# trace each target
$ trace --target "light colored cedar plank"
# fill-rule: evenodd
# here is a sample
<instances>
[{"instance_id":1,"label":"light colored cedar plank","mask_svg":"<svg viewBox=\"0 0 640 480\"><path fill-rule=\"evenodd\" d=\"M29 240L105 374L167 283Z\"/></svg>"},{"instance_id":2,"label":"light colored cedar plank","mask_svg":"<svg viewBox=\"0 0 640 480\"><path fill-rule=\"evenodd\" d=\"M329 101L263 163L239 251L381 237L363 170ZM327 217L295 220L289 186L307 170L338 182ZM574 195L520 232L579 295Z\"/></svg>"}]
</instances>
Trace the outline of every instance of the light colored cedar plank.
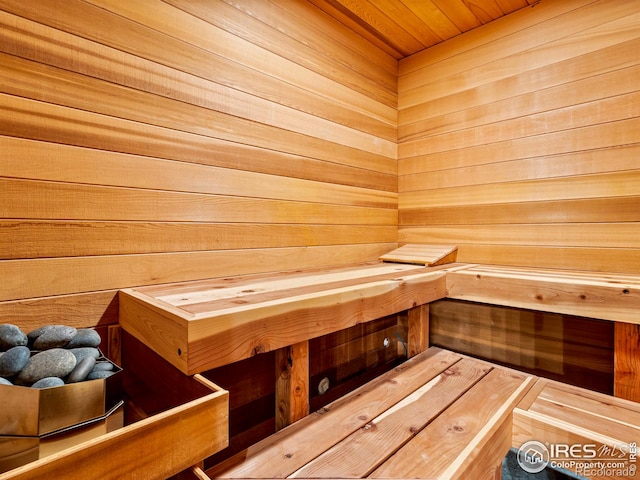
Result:
<instances>
[{"instance_id":1,"label":"light colored cedar plank","mask_svg":"<svg viewBox=\"0 0 640 480\"><path fill-rule=\"evenodd\" d=\"M197 47L152 29L147 29L143 26L98 7L80 2L65 3L64 7L44 6L37 8L10 2L3 5L5 10L76 35L97 41L149 60L187 70L191 73L236 87L243 86L246 92L269 98L276 98L281 102L295 104L293 91L299 99L310 96L310 92L322 91L329 98L339 99L342 104L351 105L353 109L367 108L383 110L384 106L339 84L307 70L285 59L203 22L172 7L158 3L152 6L156 15L144 17L143 23L158 21L169 32L181 24L180 34L185 35L190 28L194 35L200 34ZM95 24L101 25L100 33L96 35ZM283 82L287 82L287 91L282 91ZM205 48L212 48L215 54L209 52ZM275 89L279 85L280 91L277 95ZM131 11L124 15L134 16ZM318 100L322 103L322 97L318 95ZM267 74L257 72L258 68ZM391 111L391 107L386 107L387 112ZM167 24L166 19L174 22Z\"/></svg>"},{"instance_id":2,"label":"light colored cedar plank","mask_svg":"<svg viewBox=\"0 0 640 480\"><path fill-rule=\"evenodd\" d=\"M439 68L429 68L429 75L420 74L399 77L399 108L402 109L456 92L505 78L516 72L521 72L564 61L575 56L585 54L632 39L637 38L637 29L638 19L636 6L625 3L621 3L610 8L602 8L601 4L585 8L583 12L588 10L588 14L580 19L573 16L569 19L560 17L545 24L544 29L550 33L545 37L541 37L540 27L529 32L535 39L543 39L543 43L527 48L517 45L521 50L510 55L505 53L504 42L492 46L494 52L490 52L489 57L497 54L498 58L478 64L482 59L482 53L474 52L476 60L467 63L459 73L445 73L446 69L453 72L447 62L443 62ZM553 32L556 31L556 39L549 40Z\"/></svg>"},{"instance_id":3,"label":"light colored cedar plank","mask_svg":"<svg viewBox=\"0 0 640 480\"><path fill-rule=\"evenodd\" d=\"M408 275L391 280L373 282L321 291L273 300L257 304L246 304L218 311L206 311L188 319L186 328L189 341L188 350L176 353L173 342L156 332L157 323L172 323L171 319L163 314L155 317L137 311L132 315L123 315L122 310L129 299L121 295L120 300L121 311L120 322L125 329L158 350L173 352L164 358L188 374L197 373L268 351L323 335L405 310L416 304L427 303L444 297L444 273L435 273ZM128 293L138 296L133 290ZM185 369L185 356L188 363ZM145 299L148 304L155 303Z\"/></svg>"},{"instance_id":4,"label":"light colored cedar plank","mask_svg":"<svg viewBox=\"0 0 640 480\"><path fill-rule=\"evenodd\" d=\"M343 53L349 60L349 65L358 65L357 58L365 59L377 69L381 70L392 76L396 85L393 91L397 91L397 72L398 64L397 60L380 49L374 48L372 44L352 30L347 28L335 28L337 20L325 14L321 15L315 15L315 6L310 3L302 2L293 4L287 0L269 0L274 4L285 9L295 18L294 23L301 29L312 28L313 32L320 32L322 36L322 42L327 45L327 55L331 56L344 45L348 46L349 50L354 53ZM332 32L332 40L323 34L328 31ZM296 30L295 38L302 38ZM352 56L357 57L351 62ZM312 10L314 14L310 14Z\"/></svg>"},{"instance_id":5,"label":"light colored cedar plank","mask_svg":"<svg viewBox=\"0 0 640 480\"><path fill-rule=\"evenodd\" d=\"M164 478L178 473L227 445L227 424L228 392L219 391L135 423L45 458L17 468L3 475L3 479L24 480L35 478L63 478L71 480L98 478L118 480L123 478L141 476L148 478ZM197 376L196 380L206 384L211 384L201 376ZM171 441L177 438L184 439L180 442ZM96 457L104 461L95 462Z\"/></svg>"},{"instance_id":6,"label":"light colored cedar plank","mask_svg":"<svg viewBox=\"0 0 640 480\"><path fill-rule=\"evenodd\" d=\"M251 152L255 153L257 149L218 141L212 138L159 128L46 104L0 95L0 109L11 115L13 120L11 125L4 123L0 133L9 135L35 137L40 140L58 142L97 149L120 150L130 153L193 163L206 164L219 153L244 156ZM326 183L275 175L258 175L254 172L221 168L218 170L222 175L215 185L227 185L226 189L238 190L237 182L245 181L244 190L251 185L255 192L256 181L260 186L261 196L265 197L293 199L292 192L285 193L288 187L305 192L302 198L309 198L314 190L315 199L323 198L327 191L341 191L342 200L362 198L363 206L394 206L397 195L391 192L380 191L342 185L330 185ZM155 142L149 142L149 137L156 137Z\"/></svg>"},{"instance_id":7,"label":"light colored cedar plank","mask_svg":"<svg viewBox=\"0 0 640 480\"><path fill-rule=\"evenodd\" d=\"M420 241L434 243L450 242L460 245L467 243L487 244L534 245L554 246L628 248L640 248L640 238L638 234L640 226L637 222L621 222L619 223L579 223L536 224L474 225L471 230L468 225L413 227L400 227L398 238L400 242L416 242Z\"/></svg>"},{"instance_id":8,"label":"light colored cedar plank","mask_svg":"<svg viewBox=\"0 0 640 480\"><path fill-rule=\"evenodd\" d=\"M473 29L456 38L450 39L444 44L435 46L403 59L399 63L399 75L407 76L419 70L433 67L444 60L448 60L457 57L461 58L460 64L463 68L471 61L487 61L486 57L476 58L477 49L493 51L492 44L520 36L520 41L506 42L512 49L517 51L524 46L530 48L532 41L537 42L532 36L538 27L555 18L594 2L590 0L573 0L563 2L547 2L535 6L541 8L531 9L524 9L513 13L507 18L499 19L486 25L481 29Z\"/></svg>"},{"instance_id":9,"label":"light colored cedar plank","mask_svg":"<svg viewBox=\"0 0 640 480\"><path fill-rule=\"evenodd\" d=\"M462 205L473 205L536 201L544 201L582 199L636 195L638 190L634 188L640 177L640 169L606 174L564 177L536 180L512 182L500 185L482 185L446 188L442 189L413 192L407 192L399 197L399 209Z\"/></svg>"},{"instance_id":10,"label":"light colored cedar plank","mask_svg":"<svg viewBox=\"0 0 640 480\"><path fill-rule=\"evenodd\" d=\"M636 428L640 428L640 406L637 402L611 396L589 390L558 382L548 382L547 386L539 395L539 399L551 403L556 404L561 407L565 407L597 417L605 418L611 421Z\"/></svg>"},{"instance_id":11,"label":"light colored cedar plank","mask_svg":"<svg viewBox=\"0 0 640 480\"><path fill-rule=\"evenodd\" d=\"M344 8L338 3L328 0L310 0L310 3L327 13L361 37L383 51L396 59L404 57L408 52L402 52L397 45L393 45L371 32L369 27L359 19L357 15Z\"/></svg>"},{"instance_id":12,"label":"light colored cedar plank","mask_svg":"<svg viewBox=\"0 0 640 480\"><path fill-rule=\"evenodd\" d=\"M317 113L320 105L320 117L393 141L396 135L391 123L373 118L364 113L351 111L334 103L328 111L319 100L313 110L303 112L250 94L195 75L162 65L146 59L118 50L24 19L12 16L3 12L0 16L0 22L12 27L0 30L4 52L26 57L39 63L48 64L144 91L167 97L241 117L270 124L272 115L279 119L283 128L287 122L297 122ZM80 58L72 54L77 51L88 52ZM291 129L297 131L302 127L298 126ZM44 37L51 41L38 41ZM32 48L34 44L39 45L37 49ZM71 64L70 57L75 58Z\"/></svg>"},{"instance_id":13,"label":"light colored cedar plank","mask_svg":"<svg viewBox=\"0 0 640 480\"><path fill-rule=\"evenodd\" d=\"M638 320L634 312L638 309L639 296L635 288L624 283L619 284L591 281L581 281L575 278L547 278L473 272L468 274L463 271L447 274L447 296L452 298L484 302L501 305L560 313L634 323Z\"/></svg>"},{"instance_id":14,"label":"light colored cedar plank","mask_svg":"<svg viewBox=\"0 0 640 480\"><path fill-rule=\"evenodd\" d=\"M344 27L339 28L334 22L326 22L326 17L316 10L305 8L301 3L296 16L291 12L297 8L296 3L275 7L274 2L252 1L245 0L232 6L222 2L210 2L204 7L180 0L170 0L169 3L256 45L269 45L270 51L299 65L329 78L379 102L392 106L397 105L397 82L395 72L387 71L367 60L364 54L357 55L351 48L347 49L334 37L341 37ZM272 34L275 28L281 35ZM331 35L327 35L326 31L331 31Z\"/></svg>"},{"instance_id":15,"label":"light colored cedar plank","mask_svg":"<svg viewBox=\"0 0 640 480\"><path fill-rule=\"evenodd\" d=\"M546 388L549 383L549 380L544 378L539 378L536 382L531 388L523 397L518 404L516 408L522 410L528 410L531 406L537 399L540 393Z\"/></svg>"},{"instance_id":16,"label":"light colored cedar plank","mask_svg":"<svg viewBox=\"0 0 640 480\"><path fill-rule=\"evenodd\" d=\"M348 182L340 176L311 175L323 181L313 181L279 176L277 167L273 167L273 174L268 174L225 168L207 164L206 156L192 163L174 161L146 156L119 153L19 138L0 136L0 142L3 152L3 162L0 166L0 174L7 177L62 182L198 193L229 195L243 197L282 199L301 202L340 204L346 204L339 199L357 199L357 191L361 195L366 192L357 187L380 189L394 192L396 187L385 186L388 182L385 178L361 171L362 180ZM242 153L229 144L229 149L219 153L224 156L228 155L228 162ZM272 160L276 165L285 161L288 157L280 155L273 157L267 152L261 152L266 160ZM392 200L386 208L394 208L396 202ZM31 160L26 166L24 161L26 156ZM256 184L261 185L258 193L255 188ZM381 198L389 196L386 192L381 194ZM131 174L123 176L123 170ZM381 181L380 185L376 188L376 181Z\"/></svg>"},{"instance_id":17,"label":"light colored cedar plank","mask_svg":"<svg viewBox=\"0 0 640 480\"><path fill-rule=\"evenodd\" d=\"M276 350L276 404L275 415L276 430L279 430L301 419L309 414L309 341L304 341Z\"/></svg>"},{"instance_id":18,"label":"light colored cedar plank","mask_svg":"<svg viewBox=\"0 0 640 480\"><path fill-rule=\"evenodd\" d=\"M273 293L285 298L292 290L301 290L307 288L327 289L346 284L356 284L384 279L392 279L403 275L426 272L423 268L380 264L361 266L324 271L313 271L293 274L283 273L276 276L272 274L263 278L251 276L246 279L241 277L231 283L229 278L207 282L197 282L181 286L177 292L173 285L136 288L137 291L150 297L186 310L189 306L208 303L211 310L217 310L216 302L241 298L252 298L254 303L260 302L266 295Z\"/></svg>"},{"instance_id":19,"label":"light colored cedar plank","mask_svg":"<svg viewBox=\"0 0 640 480\"><path fill-rule=\"evenodd\" d=\"M379 465L399 449L487 374L491 368L469 359L463 359L389 409L294 473L288 478L320 478L333 477L364 478Z\"/></svg>"},{"instance_id":20,"label":"light colored cedar plank","mask_svg":"<svg viewBox=\"0 0 640 480\"><path fill-rule=\"evenodd\" d=\"M256 101L251 112L261 112L248 120L232 116L212 108L206 108L142 91L126 88L93 78L2 54L0 58L0 79L14 78L14 86L3 89L5 93L90 111L155 125L237 141L232 134L234 130L244 133L255 131L252 143L266 147L276 139L293 144L301 141L299 135L303 135L309 143L309 137L315 138L311 142L319 145L323 140L364 151L372 154L394 157L396 150L395 144L366 133L329 122L314 116L297 114L287 111L275 113L270 105L265 106ZM83 96L76 95L79 82L83 87ZM45 82L51 87L45 90L36 87ZM98 96L103 100L98 105L90 100ZM258 139L261 133L268 136L262 144ZM268 118L258 126L252 123ZM171 110L171 117L165 114ZM301 129L300 124L308 125Z\"/></svg>"},{"instance_id":21,"label":"light colored cedar plank","mask_svg":"<svg viewBox=\"0 0 640 480\"><path fill-rule=\"evenodd\" d=\"M595 274L586 270L575 270L567 271L555 269L541 268L523 268L495 265L476 265L470 267L465 270L483 274L491 274L514 278L527 278L532 279L564 282L569 281L581 282L588 285L607 286L619 286L624 283L632 285L636 285L640 282L640 278L636 275L628 275L613 273Z\"/></svg>"},{"instance_id":22,"label":"light colored cedar plank","mask_svg":"<svg viewBox=\"0 0 640 480\"><path fill-rule=\"evenodd\" d=\"M280 248L287 247L356 244L358 239L365 243L390 243L396 240L396 227L341 225L295 225L257 224L195 223L176 222L172 223L122 222L77 222L61 221L45 222L37 221L0 221L0 259L43 258L156 253L254 248Z\"/></svg>"},{"instance_id":23,"label":"light colored cedar plank","mask_svg":"<svg viewBox=\"0 0 640 480\"><path fill-rule=\"evenodd\" d=\"M249 476L263 475L267 477L285 477L290 474L388 409L457 362L461 357L453 353L434 348L409 360L397 368L379 376L370 382L351 393L346 395L319 411L282 430L224 462L208 470L207 474L212 477L229 478L245 478Z\"/></svg>"},{"instance_id":24,"label":"light colored cedar plank","mask_svg":"<svg viewBox=\"0 0 640 480\"><path fill-rule=\"evenodd\" d=\"M405 133L414 138L433 133L450 131L456 128L457 118L464 114L464 121L468 121L467 128L479 124L536 113L559 103L577 104L593 98L602 98L605 91L611 96L629 91L633 77L622 80L616 77L624 76L636 66L636 60L632 53L639 47L640 39L625 42L588 54L578 56L560 63L514 75L508 78L442 97L425 104L419 104L413 107L399 111L400 139ZM611 81L603 85L602 79L617 79L615 83ZM559 95L565 100L553 99ZM502 113L498 114L493 113L499 108ZM575 87L569 93L565 89ZM592 85L595 91L588 88ZM428 105L428 112L424 109Z\"/></svg>"},{"instance_id":25,"label":"light colored cedar plank","mask_svg":"<svg viewBox=\"0 0 640 480\"><path fill-rule=\"evenodd\" d=\"M488 264L497 264L518 266L589 270L596 272L614 272L636 274L640 268L640 249L627 249L613 250L605 247L597 248L548 247L536 245L518 246L503 245L487 245L459 245L458 262L470 262Z\"/></svg>"},{"instance_id":26,"label":"light colored cedar plank","mask_svg":"<svg viewBox=\"0 0 640 480\"><path fill-rule=\"evenodd\" d=\"M629 93L592 101L578 105L560 108L536 114L528 115L478 126L465 126L464 129L403 143L403 145L414 145L415 152L421 155L427 155L459 149L468 148L489 143L522 138L544 134L548 134L615 121L622 121L640 115L640 92Z\"/></svg>"},{"instance_id":27,"label":"light colored cedar plank","mask_svg":"<svg viewBox=\"0 0 640 480\"><path fill-rule=\"evenodd\" d=\"M495 162L496 158L505 161L570 153L617 146L622 145L639 143L637 117L603 124L595 124L559 132L551 132L531 137L526 137L505 141L491 142L471 147L426 155L422 155L414 148L416 144L404 143L399 145L399 171L400 175L421 172L425 165L435 162L430 168L435 171L441 168L456 168Z\"/></svg>"},{"instance_id":28,"label":"light colored cedar plank","mask_svg":"<svg viewBox=\"0 0 640 480\"><path fill-rule=\"evenodd\" d=\"M463 32L474 29L482 24L465 3L461 1L450 2L445 0L433 0L433 2L460 31ZM404 59L399 62L405 68L413 56L419 56L424 55L424 50ZM436 47L436 45L429 47L432 48ZM402 74L406 74L404 70Z\"/></svg>"},{"instance_id":29,"label":"light colored cedar plank","mask_svg":"<svg viewBox=\"0 0 640 480\"><path fill-rule=\"evenodd\" d=\"M512 426L511 418L507 418L492 432L488 438L484 439L485 447L477 452L473 452L466 458L458 457L449 470L450 472L454 472L450 478L482 478L498 480L502 480L504 452L511 448Z\"/></svg>"},{"instance_id":30,"label":"light colored cedar plank","mask_svg":"<svg viewBox=\"0 0 640 480\"><path fill-rule=\"evenodd\" d=\"M485 377L467 392L379 468L371 474L369 478L427 478L431 476L449 478L455 471L466 467L465 462L476 457L483 458L483 453L488 453L492 446L489 441L494 434L510 422L511 411L533 383L535 378L514 372L497 368L488 373ZM498 458L494 458L496 464L500 463L506 452L494 452L494 457L499 453Z\"/></svg>"},{"instance_id":31,"label":"light colored cedar plank","mask_svg":"<svg viewBox=\"0 0 640 480\"><path fill-rule=\"evenodd\" d=\"M425 137L430 137L464 129L474 128L491 123L518 118L524 115L539 115L543 113L599 100L603 98L603 91L608 96L624 95L636 91L638 87L632 79L638 75L639 66L633 64L621 68L620 63L624 57L628 63L632 63L633 59L623 56L629 53L629 48L640 43L640 39L617 45L619 52L611 51L614 47L601 51L599 56L592 59L603 61L599 65L601 69L613 60L604 58L613 56L617 61L610 71L582 72L586 67L582 58L578 57L567 62L577 63L574 77L562 79L567 82L542 88L542 85L532 84L527 92L518 81L518 89L503 87L499 81L488 86L477 87L479 92L487 94L483 102L471 100L469 91L444 97L435 107L431 103L400 110L398 120L399 126L398 138L400 142L410 141ZM560 79L566 65L562 69L557 66L548 73L548 77ZM459 110L461 104L465 109ZM455 101L457 107L452 106Z\"/></svg>"},{"instance_id":32,"label":"light colored cedar plank","mask_svg":"<svg viewBox=\"0 0 640 480\"><path fill-rule=\"evenodd\" d=\"M640 429L637 425L632 427L624 422L613 421L607 417L592 414L591 410L585 410L579 406L575 407L556 401L547 401L540 396L537 401L529 408L528 412L557 419L564 424L573 425L589 430L606 437L618 439L619 442L627 444L631 442L636 441L640 433ZM631 423L635 420L631 417L627 420Z\"/></svg>"},{"instance_id":33,"label":"light colored cedar plank","mask_svg":"<svg viewBox=\"0 0 640 480\"><path fill-rule=\"evenodd\" d=\"M430 332L430 310L429 303L409 309L407 313L407 325L408 331L407 335L408 339L407 343L408 353L408 357L412 357L428 349L430 340L429 334Z\"/></svg>"},{"instance_id":34,"label":"light colored cedar plank","mask_svg":"<svg viewBox=\"0 0 640 480\"><path fill-rule=\"evenodd\" d=\"M640 363L638 359L638 352L637 347L640 342L640 330L638 326L639 325L615 322L614 344L614 396L619 397L637 402L640 401Z\"/></svg>"},{"instance_id":35,"label":"light colored cedar plank","mask_svg":"<svg viewBox=\"0 0 640 480\"><path fill-rule=\"evenodd\" d=\"M183 295L195 295L214 299L220 297L213 292L224 288L228 292L249 294L248 290L244 292L248 285L264 284L273 291L284 286L323 284L323 279L357 279L375 275L414 270L422 267L416 266L397 265L393 269L386 265L382 265L377 261L364 263L325 267L310 267L303 270L281 271L274 277L274 272L243 274L218 278L214 277L198 281L176 282L166 284L136 287L141 293L171 303L181 304L185 301ZM227 296L224 292L219 296L223 298Z\"/></svg>"},{"instance_id":36,"label":"light colored cedar plank","mask_svg":"<svg viewBox=\"0 0 640 480\"><path fill-rule=\"evenodd\" d=\"M44 109L66 111L69 123L84 117L93 119L94 124L111 124L110 129L128 128L134 131L145 130L157 137L158 143L164 136L169 143L172 137L182 137L186 143L201 143L222 144L230 142L250 145L256 148L271 149L294 155L332 161L341 156L342 164L382 172L393 172L395 167L396 145L372 136L371 143L388 145L388 151L385 155L369 152L343 144L328 141L255 122L245 120L218 112L167 99L162 100L144 93L124 90L115 95L107 85L100 84L98 88L92 88L91 81L86 80L89 97L77 96L73 86L67 88L68 96L59 101L54 95L27 95L31 97L41 97L51 103L60 102L68 107L41 106ZM20 111L21 101L3 93L3 108ZM96 96L104 97L103 107L97 107L89 101ZM14 129L3 129L2 133L17 136ZM169 110L177 120L165 120ZM87 111L96 111L99 115L92 115ZM129 127L117 127L121 124L132 125ZM123 132L111 131L112 136ZM147 154L149 153L132 151L131 153ZM79 106L81 111L75 111Z\"/></svg>"},{"instance_id":37,"label":"light colored cedar plank","mask_svg":"<svg viewBox=\"0 0 640 480\"><path fill-rule=\"evenodd\" d=\"M5 279L0 290L0 301L115 289L144 285L167 283L243 274L291 270L308 267L334 266L375 260L382 253L389 250L390 244L355 245L311 247L298 247L275 249L258 249L175 253L46 259L10 260L0 262L0 276Z\"/></svg>"},{"instance_id":38,"label":"light colored cedar plank","mask_svg":"<svg viewBox=\"0 0 640 480\"><path fill-rule=\"evenodd\" d=\"M344 225L366 225L395 226L398 215L394 209L375 208L328 204L318 204L285 200L240 197L228 195L200 194L154 190L144 188L108 187L96 185L71 184L56 182L0 178L0 214L4 218L65 220L99 221L198 222L303 224L312 220L314 225L335 225L337 219ZM110 205L106 210L103 205Z\"/></svg>"},{"instance_id":39,"label":"light colored cedar plank","mask_svg":"<svg viewBox=\"0 0 640 480\"><path fill-rule=\"evenodd\" d=\"M16 324L26 333L41 326L45 323L67 325L79 328L86 328L101 325L112 325L118 323L117 291L107 291L73 295L53 296L24 300L0 302L0 317L4 322Z\"/></svg>"},{"instance_id":40,"label":"light colored cedar plank","mask_svg":"<svg viewBox=\"0 0 640 480\"><path fill-rule=\"evenodd\" d=\"M536 224L552 224L563 223L570 219L574 222L581 223L614 222L640 222L640 196L628 196L626 197L611 197L601 198L512 203L477 205L467 205L418 209L404 209L399 211L399 222L400 228L425 225L476 225L499 224L517 224L526 219L527 223Z\"/></svg>"}]
</instances>

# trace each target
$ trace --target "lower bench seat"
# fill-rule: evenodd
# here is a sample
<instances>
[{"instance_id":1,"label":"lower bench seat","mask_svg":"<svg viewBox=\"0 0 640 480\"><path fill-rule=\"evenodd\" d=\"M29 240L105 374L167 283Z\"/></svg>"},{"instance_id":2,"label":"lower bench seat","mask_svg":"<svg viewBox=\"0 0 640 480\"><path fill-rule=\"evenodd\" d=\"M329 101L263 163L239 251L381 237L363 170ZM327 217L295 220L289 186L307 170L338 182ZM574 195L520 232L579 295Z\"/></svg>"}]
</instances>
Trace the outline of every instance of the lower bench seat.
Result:
<instances>
[{"instance_id":1,"label":"lower bench seat","mask_svg":"<svg viewBox=\"0 0 640 480\"><path fill-rule=\"evenodd\" d=\"M209 478L474 478L500 478L502 461L512 445L512 411L534 382L535 377L433 347L322 409L291 425L207 471Z\"/></svg>"},{"instance_id":2,"label":"lower bench seat","mask_svg":"<svg viewBox=\"0 0 640 480\"><path fill-rule=\"evenodd\" d=\"M528 468L535 471L547 465L573 471L579 475L592 479L627 478L638 478L640 474L637 468L637 450L640 439L640 404L546 379L539 379L513 412L513 447L521 452L522 460L528 462Z\"/></svg>"}]
</instances>

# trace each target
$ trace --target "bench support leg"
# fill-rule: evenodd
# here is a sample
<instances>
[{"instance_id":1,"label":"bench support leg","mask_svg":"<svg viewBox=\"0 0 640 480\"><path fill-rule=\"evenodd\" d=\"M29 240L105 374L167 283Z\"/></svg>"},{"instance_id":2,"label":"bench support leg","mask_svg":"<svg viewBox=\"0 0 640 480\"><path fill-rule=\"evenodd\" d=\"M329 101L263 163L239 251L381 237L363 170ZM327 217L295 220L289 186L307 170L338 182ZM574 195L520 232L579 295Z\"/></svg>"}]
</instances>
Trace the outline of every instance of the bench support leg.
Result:
<instances>
[{"instance_id":1,"label":"bench support leg","mask_svg":"<svg viewBox=\"0 0 640 480\"><path fill-rule=\"evenodd\" d=\"M429 346L429 304L424 304L408 310L408 356L412 357L426 350Z\"/></svg>"},{"instance_id":2,"label":"bench support leg","mask_svg":"<svg viewBox=\"0 0 640 480\"><path fill-rule=\"evenodd\" d=\"M305 341L276 351L276 413L275 422L277 431L309 414L309 343Z\"/></svg>"},{"instance_id":3,"label":"bench support leg","mask_svg":"<svg viewBox=\"0 0 640 480\"><path fill-rule=\"evenodd\" d=\"M615 327L614 366L614 396L638 402L640 401L640 325L616 322Z\"/></svg>"}]
</instances>

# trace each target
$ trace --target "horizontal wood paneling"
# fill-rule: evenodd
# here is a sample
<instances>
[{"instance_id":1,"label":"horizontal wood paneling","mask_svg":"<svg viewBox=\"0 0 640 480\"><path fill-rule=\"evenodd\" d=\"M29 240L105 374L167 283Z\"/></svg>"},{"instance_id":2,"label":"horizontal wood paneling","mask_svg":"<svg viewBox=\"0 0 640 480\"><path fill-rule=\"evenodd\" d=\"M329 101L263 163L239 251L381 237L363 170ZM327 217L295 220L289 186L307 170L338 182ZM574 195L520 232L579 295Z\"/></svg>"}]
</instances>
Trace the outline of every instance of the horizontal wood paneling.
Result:
<instances>
[{"instance_id":1,"label":"horizontal wood paneling","mask_svg":"<svg viewBox=\"0 0 640 480\"><path fill-rule=\"evenodd\" d=\"M640 4L620 0L602 1L548 1L511 15L434 48L399 61L399 242L460 244L457 261L633 272L640 268L638 199L640 180L640 94L638 49L640 45Z\"/></svg>"},{"instance_id":2,"label":"horizontal wood paneling","mask_svg":"<svg viewBox=\"0 0 640 480\"><path fill-rule=\"evenodd\" d=\"M611 394L613 387L613 359L614 323L610 322L579 317L450 300L441 300L430 304L431 324L431 342L436 345L488 359L549 378Z\"/></svg>"},{"instance_id":3,"label":"horizontal wood paneling","mask_svg":"<svg viewBox=\"0 0 640 480\"><path fill-rule=\"evenodd\" d=\"M226 2L74 0L24 2L9 0L0 2L0 278L0 315L31 330L41 323L67 323L75 325L106 325L117 322L115 291L124 287L371 261L397 246L397 60L306 2Z\"/></svg>"}]
</instances>

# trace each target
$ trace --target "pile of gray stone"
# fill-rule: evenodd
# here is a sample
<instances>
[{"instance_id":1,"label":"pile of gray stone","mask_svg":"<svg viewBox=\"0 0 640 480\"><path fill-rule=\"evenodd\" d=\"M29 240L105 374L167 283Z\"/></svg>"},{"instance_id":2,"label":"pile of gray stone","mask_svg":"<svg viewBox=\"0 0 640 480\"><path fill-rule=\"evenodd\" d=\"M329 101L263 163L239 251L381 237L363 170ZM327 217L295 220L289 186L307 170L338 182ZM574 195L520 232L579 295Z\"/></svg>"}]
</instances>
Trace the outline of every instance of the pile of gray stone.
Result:
<instances>
[{"instance_id":1,"label":"pile of gray stone","mask_svg":"<svg viewBox=\"0 0 640 480\"><path fill-rule=\"evenodd\" d=\"M25 334L17 325L0 323L0 385L17 385L38 388L52 387L89 380L106 378L114 373L114 364L102 358L99 348L102 337L93 329L79 329L63 325L47 325Z\"/></svg>"}]
</instances>

